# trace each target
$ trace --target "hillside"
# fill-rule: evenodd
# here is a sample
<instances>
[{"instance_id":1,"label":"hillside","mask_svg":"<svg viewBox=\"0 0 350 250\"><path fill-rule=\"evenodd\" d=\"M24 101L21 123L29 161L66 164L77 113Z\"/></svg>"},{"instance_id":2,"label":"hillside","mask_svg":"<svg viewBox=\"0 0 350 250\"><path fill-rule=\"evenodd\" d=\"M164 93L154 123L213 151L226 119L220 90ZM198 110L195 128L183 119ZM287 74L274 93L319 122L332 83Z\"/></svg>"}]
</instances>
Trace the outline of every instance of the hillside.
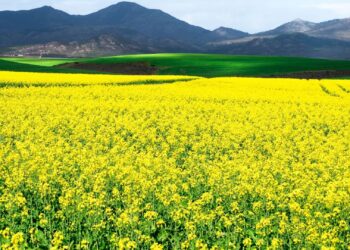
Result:
<instances>
[{"instance_id":1,"label":"hillside","mask_svg":"<svg viewBox=\"0 0 350 250\"><path fill-rule=\"evenodd\" d=\"M345 18L347 19L340 19L332 20L324 22L317 24L314 28L307 32L310 35L318 37L323 37L337 39L346 41L350 41L350 18Z\"/></svg>"},{"instance_id":2,"label":"hillside","mask_svg":"<svg viewBox=\"0 0 350 250\"><path fill-rule=\"evenodd\" d=\"M235 42L217 45L213 44L210 48L210 52L215 53L235 54L242 55L252 55L275 56L293 56L302 57L319 58L338 59L340 58L350 60L350 42L340 40L325 38L318 38L301 33L289 33L287 34L283 34L271 37L253 37L255 38L245 42Z\"/></svg>"},{"instance_id":3,"label":"hillside","mask_svg":"<svg viewBox=\"0 0 350 250\"><path fill-rule=\"evenodd\" d=\"M278 27L272 30L260 33L258 34L261 35L279 35L283 34L300 33L304 33L309 31L313 29L316 25L316 23L311 22L300 19L296 19L296 20L289 22Z\"/></svg>"},{"instance_id":4,"label":"hillside","mask_svg":"<svg viewBox=\"0 0 350 250\"><path fill-rule=\"evenodd\" d=\"M52 72L88 72L92 73L99 72L121 74L149 74L172 75L187 75L211 77L230 76L289 76L288 74L299 72L325 72L329 71L336 72L342 72L343 75L350 76L350 61L325 60L317 59L281 57L237 56L217 55L201 54L154 54L150 55L141 55L119 56L98 58L82 59L57 59L13 58L3 58L0 62L0 70ZM319 74L312 77L309 74L296 77L298 78L318 78ZM328 76L322 74L320 78L337 77L332 74ZM291 74L290 77L295 77Z\"/></svg>"},{"instance_id":5,"label":"hillside","mask_svg":"<svg viewBox=\"0 0 350 250\"><path fill-rule=\"evenodd\" d=\"M0 11L0 55L9 56L37 56L42 55L48 57L93 57L130 54L157 53L210 53L246 55L292 56L337 59L350 59L350 19L339 19L318 23L311 22L299 19L283 24L272 30L252 34L229 27L220 27L212 31L187 23L160 10L147 8L132 2L121 2L87 15L72 15L48 6L30 10L20 11Z\"/></svg>"},{"instance_id":6,"label":"hillside","mask_svg":"<svg viewBox=\"0 0 350 250\"><path fill-rule=\"evenodd\" d=\"M0 41L0 48L8 48L8 54L18 54L33 55L44 54L52 56L71 56L89 56L145 52L178 51L202 51L204 43L217 36L211 31L186 23L159 10L148 9L134 3L122 2L86 16L75 16L47 6L41 8L25 11L0 11L0 30L2 34Z\"/></svg>"},{"instance_id":7,"label":"hillside","mask_svg":"<svg viewBox=\"0 0 350 250\"><path fill-rule=\"evenodd\" d=\"M190 75L211 77L224 76L263 76L282 75L295 72L334 70L350 70L350 61L341 61L301 58L281 57L251 56L234 56L218 55L196 54L157 54L155 55L144 55L122 56L103 58L89 59L84 63L97 64L115 64L122 63L145 62L158 68L157 73L170 75L174 74L179 75Z\"/></svg>"}]
</instances>

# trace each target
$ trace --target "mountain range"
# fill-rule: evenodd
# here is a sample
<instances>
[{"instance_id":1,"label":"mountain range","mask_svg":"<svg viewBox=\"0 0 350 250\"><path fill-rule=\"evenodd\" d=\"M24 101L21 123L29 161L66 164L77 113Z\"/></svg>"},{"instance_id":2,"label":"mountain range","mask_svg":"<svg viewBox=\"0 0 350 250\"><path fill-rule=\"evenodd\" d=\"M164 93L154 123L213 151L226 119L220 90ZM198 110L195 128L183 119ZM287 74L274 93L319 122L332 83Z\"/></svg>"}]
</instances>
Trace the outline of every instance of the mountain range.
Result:
<instances>
[{"instance_id":1,"label":"mountain range","mask_svg":"<svg viewBox=\"0 0 350 250\"><path fill-rule=\"evenodd\" d=\"M210 53L261 55L299 56L325 58L350 59L350 19L340 19L319 23L310 22L298 19L282 25L275 29L255 34L251 34L231 28L221 27L212 31L182 21L160 10L150 9L131 2L122 2L88 15L72 15L48 6L30 10L18 11L0 11L0 54L12 56L16 55L33 56L41 55L48 56L71 57L99 56L140 53L181 52Z\"/></svg>"}]
</instances>

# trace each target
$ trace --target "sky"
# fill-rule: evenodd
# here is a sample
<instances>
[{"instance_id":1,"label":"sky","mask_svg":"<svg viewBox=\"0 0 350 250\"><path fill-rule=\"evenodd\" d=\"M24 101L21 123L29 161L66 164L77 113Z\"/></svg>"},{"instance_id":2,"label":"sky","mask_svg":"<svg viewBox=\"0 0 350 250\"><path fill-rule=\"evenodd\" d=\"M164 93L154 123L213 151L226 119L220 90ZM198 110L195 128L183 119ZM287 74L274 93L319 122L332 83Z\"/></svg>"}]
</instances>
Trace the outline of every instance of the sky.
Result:
<instances>
[{"instance_id":1,"label":"sky","mask_svg":"<svg viewBox=\"0 0 350 250\"><path fill-rule=\"evenodd\" d=\"M160 9L184 21L212 30L221 26L233 28L253 33L268 30L276 27L283 23L299 18L310 21L317 22L340 18L346 18L350 17L350 0L128 0L140 4L149 8ZM47 5L67 12L71 14L88 14L118 2L120 0L10 0L0 0L0 10L17 10L30 9Z\"/></svg>"}]
</instances>

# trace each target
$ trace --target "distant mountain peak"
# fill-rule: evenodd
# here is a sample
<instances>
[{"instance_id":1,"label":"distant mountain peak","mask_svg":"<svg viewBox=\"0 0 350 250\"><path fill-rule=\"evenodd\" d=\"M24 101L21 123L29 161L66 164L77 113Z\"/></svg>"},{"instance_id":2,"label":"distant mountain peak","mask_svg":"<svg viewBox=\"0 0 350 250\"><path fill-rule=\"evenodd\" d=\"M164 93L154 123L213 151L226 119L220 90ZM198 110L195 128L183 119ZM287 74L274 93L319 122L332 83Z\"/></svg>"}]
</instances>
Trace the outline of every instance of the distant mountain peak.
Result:
<instances>
[{"instance_id":1,"label":"distant mountain peak","mask_svg":"<svg viewBox=\"0 0 350 250\"><path fill-rule=\"evenodd\" d=\"M45 5L44 6L31 10L34 11L52 11L63 12L61 11L56 9L51 6Z\"/></svg>"},{"instance_id":2,"label":"distant mountain peak","mask_svg":"<svg viewBox=\"0 0 350 250\"><path fill-rule=\"evenodd\" d=\"M117 5L122 6L124 5L125 6L138 6L142 7L142 6L134 2L126 1L122 1L115 4L117 7Z\"/></svg>"},{"instance_id":3,"label":"distant mountain peak","mask_svg":"<svg viewBox=\"0 0 350 250\"><path fill-rule=\"evenodd\" d=\"M277 35L295 33L304 33L309 31L313 29L317 24L312 22L310 22L299 18L284 24L280 26L275 29L265 32L259 34L268 35Z\"/></svg>"},{"instance_id":4,"label":"distant mountain peak","mask_svg":"<svg viewBox=\"0 0 350 250\"><path fill-rule=\"evenodd\" d=\"M214 30L214 31L217 30L223 30L230 29L230 28L222 26L220 26L220 27Z\"/></svg>"},{"instance_id":5,"label":"distant mountain peak","mask_svg":"<svg viewBox=\"0 0 350 250\"><path fill-rule=\"evenodd\" d=\"M113 5L109 6L102 10L122 9L126 9L128 10L137 9L148 9L138 4L133 2L123 1L121 2L119 2Z\"/></svg>"},{"instance_id":6,"label":"distant mountain peak","mask_svg":"<svg viewBox=\"0 0 350 250\"><path fill-rule=\"evenodd\" d=\"M35 14L33 13L36 13L38 15L44 15L53 17L58 15L61 16L69 16L69 14L61 10L56 9L51 6L48 6L46 5L41 7L27 11L27 12Z\"/></svg>"},{"instance_id":7,"label":"distant mountain peak","mask_svg":"<svg viewBox=\"0 0 350 250\"><path fill-rule=\"evenodd\" d=\"M226 39L231 39L238 38L242 37L247 36L250 34L239 30L238 30L222 26L212 31L216 35Z\"/></svg>"},{"instance_id":8,"label":"distant mountain peak","mask_svg":"<svg viewBox=\"0 0 350 250\"><path fill-rule=\"evenodd\" d=\"M317 24L306 20L305 20L298 18L290 22L286 23L286 25L290 24L301 25L313 26Z\"/></svg>"},{"instance_id":9,"label":"distant mountain peak","mask_svg":"<svg viewBox=\"0 0 350 250\"><path fill-rule=\"evenodd\" d=\"M160 10L148 8L133 2L114 0L118 3L87 15L72 15L49 6L43 6L37 9L16 11L0 11L0 28L1 32L0 51L23 55L38 55L47 50L47 54L58 56L84 56L109 55L131 53L182 52L193 52L200 53L207 52L247 54L296 55L302 55L345 58L350 58L350 19L338 19L316 24L302 19L296 19L282 25L273 30L252 35L242 31L223 26L212 31L187 23ZM20 48L28 48L27 52L23 52Z\"/></svg>"},{"instance_id":10,"label":"distant mountain peak","mask_svg":"<svg viewBox=\"0 0 350 250\"><path fill-rule=\"evenodd\" d=\"M286 33L303 33L308 31L315 27L316 23L311 22L300 19L297 19L284 25L280 26L280 29L284 31Z\"/></svg>"},{"instance_id":11,"label":"distant mountain peak","mask_svg":"<svg viewBox=\"0 0 350 250\"><path fill-rule=\"evenodd\" d=\"M37 9L52 9L50 10L55 9L51 6L45 5L39 8Z\"/></svg>"},{"instance_id":12,"label":"distant mountain peak","mask_svg":"<svg viewBox=\"0 0 350 250\"><path fill-rule=\"evenodd\" d=\"M309 23L309 21L304 20L300 18L297 18L292 21L290 22L299 23Z\"/></svg>"}]
</instances>

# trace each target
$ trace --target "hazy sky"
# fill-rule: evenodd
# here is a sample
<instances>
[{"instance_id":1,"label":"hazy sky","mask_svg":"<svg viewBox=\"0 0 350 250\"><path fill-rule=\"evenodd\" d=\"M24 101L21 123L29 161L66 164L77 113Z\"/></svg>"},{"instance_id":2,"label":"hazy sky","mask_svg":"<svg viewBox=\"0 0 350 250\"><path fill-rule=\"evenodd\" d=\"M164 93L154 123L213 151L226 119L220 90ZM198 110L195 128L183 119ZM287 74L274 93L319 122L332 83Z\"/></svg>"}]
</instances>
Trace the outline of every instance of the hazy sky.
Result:
<instances>
[{"instance_id":1,"label":"hazy sky","mask_svg":"<svg viewBox=\"0 0 350 250\"><path fill-rule=\"evenodd\" d=\"M350 17L350 0L134 0L138 3L146 7L160 9L192 24L201 26L208 29L212 29L223 26L239 29L250 32L254 32L266 30L273 28L285 22L298 18L314 21L323 21L331 19ZM9 0L0 0L0 10L10 10L29 9L45 5L49 5L72 14L87 14L119 2L118 0Z\"/></svg>"}]
</instances>

